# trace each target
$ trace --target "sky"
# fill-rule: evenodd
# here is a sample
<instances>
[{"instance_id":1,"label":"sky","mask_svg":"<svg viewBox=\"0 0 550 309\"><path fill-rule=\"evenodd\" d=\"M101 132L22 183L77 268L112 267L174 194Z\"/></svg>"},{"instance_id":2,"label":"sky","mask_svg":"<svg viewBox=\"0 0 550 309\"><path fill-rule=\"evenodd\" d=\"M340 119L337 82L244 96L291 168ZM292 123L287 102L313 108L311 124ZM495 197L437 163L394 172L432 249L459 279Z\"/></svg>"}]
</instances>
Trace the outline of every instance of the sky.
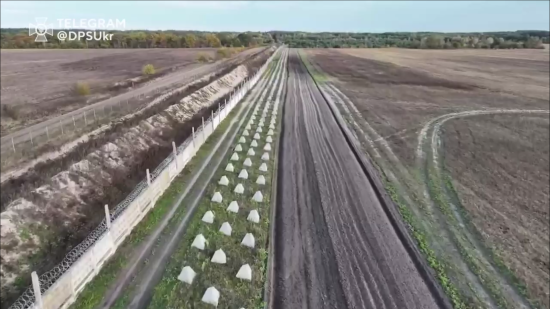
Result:
<instances>
[{"instance_id":1,"label":"sky","mask_svg":"<svg viewBox=\"0 0 550 309\"><path fill-rule=\"evenodd\" d=\"M78 23L83 19L86 25L92 20L124 21L124 30L146 29L151 30L188 30L211 31L268 31L272 30L322 32L408 32L423 31L446 32L475 32L533 30L549 30L550 24L549 13L550 1L353 1L7 1L1 0L0 5L1 18L0 27L5 28L26 28L39 17L47 18L47 24L57 29L65 28L56 20L63 19Z\"/></svg>"}]
</instances>

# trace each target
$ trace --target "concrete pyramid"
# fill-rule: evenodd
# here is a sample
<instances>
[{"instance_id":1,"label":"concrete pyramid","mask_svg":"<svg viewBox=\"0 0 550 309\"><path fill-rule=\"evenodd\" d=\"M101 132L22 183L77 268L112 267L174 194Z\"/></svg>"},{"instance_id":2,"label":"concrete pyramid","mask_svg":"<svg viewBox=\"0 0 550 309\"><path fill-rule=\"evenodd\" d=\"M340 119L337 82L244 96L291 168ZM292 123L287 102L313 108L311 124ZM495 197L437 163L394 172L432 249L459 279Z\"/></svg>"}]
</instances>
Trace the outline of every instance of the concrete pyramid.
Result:
<instances>
[{"instance_id":1,"label":"concrete pyramid","mask_svg":"<svg viewBox=\"0 0 550 309\"><path fill-rule=\"evenodd\" d=\"M262 133L262 129L259 125L256 130L256 132L261 133Z\"/></svg>"},{"instance_id":2,"label":"concrete pyramid","mask_svg":"<svg viewBox=\"0 0 550 309\"><path fill-rule=\"evenodd\" d=\"M260 136L259 133L255 133L254 137L253 138L258 140L259 138L260 140Z\"/></svg>"},{"instance_id":3,"label":"concrete pyramid","mask_svg":"<svg viewBox=\"0 0 550 309\"><path fill-rule=\"evenodd\" d=\"M271 136L267 136L266 141L268 143L272 143L272 137Z\"/></svg>"},{"instance_id":4,"label":"concrete pyramid","mask_svg":"<svg viewBox=\"0 0 550 309\"><path fill-rule=\"evenodd\" d=\"M234 161L238 161L239 159L239 157L237 153L235 153L237 152L233 153L230 159L230 160Z\"/></svg>"},{"instance_id":5,"label":"concrete pyramid","mask_svg":"<svg viewBox=\"0 0 550 309\"><path fill-rule=\"evenodd\" d=\"M206 240L202 234L200 234L196 236L191 246L196 248L200 250L204 250L206 242Z\"/></svg>"},{"instance_id":6,"label":"concrete pyramid","mask_svg":"<svg viewBox=\"0 0 550 309\"><path fill-rule=\"evenodd\" d=\"M254 150L251 148L250 148L247 153L248 156L254 156L255 154Z\"/></svg>"},{"instance_id":7,"label":"concrete pyramid","mask_svg":"<svg viewBox=\"0 0 550 309\"><path fill-rule=\"evenodd\" d=\"M256 193L254 195L252 199L256 202L262 202L263 200L263 196L261 192L260 191L256 191Z\"/></svg>"},{"instance_id":8,"label":"concrete pyramid","mask_svg":"<svg viewBox=\"0 0 550 309\"><path fill-rule=\"evenodd\" d=\"M227 209L229 211L234 213L238 213L239 209L238 203L236 201L232 201L229 205Z\"/></svg>"},{"instance_id":9,"label":"concrete pyramid","mask_svg":"<svg viewBox=\"0 0 550 309\"><path fill-rule=\"evenodd\" d=\"M219 185L227 186L229 183L229 182L228 178L224 175L224 177L223 175L219 181Z\"/></svg>"},{"instance_id":10,"label":"concrete pyramid","mask_svg":"<svg viewBox=\"0 0 550 309\"><path fill-rule=\"evenodd\" d=\"M244 189L243 185L239 183L239 185L238 183L234 190L235 193L240 194L244 193Z\"/></svg>"},{"instance_id":11,"label":"concrete pyramid","mask_svg":"<svg viewBox=\"0 0 550 309\"><path fill-rule=\"evenodd\" d=\"M248 179L248 173L246 169L242 169L238 176L238 178L244 179Z\"/></svg>"},{"instance_id":12,"label":"concrete pyramid","mask_svg":"<svg viewBox=\"0 0 550 309\"><path fill-rule=\"evenodd\" d=\"M265 152L262 156L261 159L266 161L269 160L269 153Z\"/></svg>"},{"instance_id":13,"label":"concrete pyramid","mask_svg":"<svg viewBox=\"0 0 550 309\"><path fill-rule=\"evenodd\" d=\"M209 287L204 294L201 300L203 302L215 306L213 307L217 307L220 296L220 294L218 290L214 287Z\"/></svg>"},{"instance_id":14,"label":"concrete pyramid","mask_svg":"<svg viewBox=\"0 0 550 309\"><path fill-rule=\"evenodd\" d=\"M270 129L267 133L268 137L269 136L274 134L273 129Z\"/></svg>"},{"instance_id":15,"label":"concrete pyramid","mask_svg":"<svg viewBox=\"0 0 550 309\"><path fill-rule=\"evenodd\" d=\"M233 163L229 163L226 167L225 171L232 172L234 171L234 168L232 164Z\"/></svg>"},{"instance_id":16,"label":"concrete pyramid","mask_svg":"<svg viewBox=\"0 0 550 309\"><path fill-rule=\"evenodd\" d=\"M245 128L247 130L251 130L251 125L247 124Z\"/></svg>"},{"instance_id":17,"label":"concrete pyramid","mask_svg":"<svg viewBox=\"0 0 550 309\"><path fill-rule=\"evenodd\" d=\"M251 210L247 218L248 221L255 223L259 223L260 218L259 214L257 210Z\"/></svg>"},{"instance_id":18,"label":"concrete pyramid","mask_svg":"<svg viewBox=\"0 0 550 309\"><path fill-rule=\"evenodd\" d=\"M243 132L243 136L249 136L249 134L248 130L245 129Z\"/></svg>"},{"instance_id":19,"label":"concrete pyramid","mask_svg":"<svg viewBox=\"0 0 550 309\"><path fill-rule=\"evenodd\" d=\"M275 125L274 124L270 124L269 127L269 129L275 129Z\"/></svg>"},{"instance_id":20,"label":"concrete pyramid","mask_svg":"<svg viewBox=\"0 0 550 309\"><path fill-rule=\"evenodd\" d=\"M202 220L203 222L207 223L212 224L214 220L214 215L212 211L208 211L203 215Z\"/></svg>"},{"instance_id":21,"label":"concrete pyramid","mask_svg":"<svg viewBox=\"0 0 550 309\"><path fill-rule=\"evenodd\" d=\"M248 167L252 166L252 162L250 158L246 158L244 162L243 161L243 165Z\"/></svg>"},{"instance_id":22,"label":"concrete pyramid","mask_svg":"<svg viewBox=\"0 0 550 309\"><path fill-rule=\"evenodd\" d=\"M262 120L260 120L259 124L258 122L258 127L261 128L264 126L264 121Z\"/></svg>"},{"instance_id":23,"label":"concrete pyramid","mask_svg":"<svg viewBox=\"0 0 550 309\"><path fill-rule=\"evenodd\" d=\"M215 192L211 200L213 202L217 203L221 203L222 201L222 196L220 192Z\"/></svg>"},{"instance_id":24,"label":"concrete pyramid","mask_svg":"<svg viewBox=\"0 0 550 309\"><path fill-rule=\"evenodd\" d=\"M267 166L265 162L261 164L259 168L259 170L263 172L267 172L268 168L267 170Z\"/></svg>"},{"instance_id":25,"label":"concrete pyramid","mask_svg":"<svg viewBox=\"0 0 550 309\"><path fill-rule=\"evenodd\" d=\"M265 185L265 183L266 181L264 176L263 175L259 175L257 179L256 184L261 185Z\"/></svg>"},{"instance_id":26,"label":"concrete pyramid","mask_svg":"<svg viewBox=\"0 0 550 309\"><path fill-rule=\"evenodd\" d=\"M254 237L251 233L247 233L244 237L241 243L243 245L250 248L254 248L255 246L255 241Z\"/></svg>"},{"instance_id":27,"label":"concrete pyramid","mask_svg":"<svg viewBox=\"0 0 550 309\"><path fill-rule=\"evenodd\" d=\"M258 146L256 139L255 141L254 139L251 143L250 147L253 148Z\"/></svg>"},{"instance_id":28,"label":"concrete pyramid","mask_svg":"<svg viewBox=\"0 0 550 309\"><path fill-rule=\"evenodd\" d=\"M191 284L192 284L193 280L196 275L195 271L190 267L185 265L177 278L179 280L186 283Z\"/></svg>"},{"instance_id":29,"label":"concrete pyramid","mask_svg":"<svg viewBox=\"0 0 550 309\"><path fill-rule=\"evenodd\" d=\"M271 149L271 144L270 143L266 143L265 147L264 145L264 150L266 151L270 151Z\"/></svg>"},{"instance_id":30,"label":"concrete pyramid","mask_svg":"<svg viewBox=\"0 0 550 309\"><path fill-rule=\"evenodd\" d=\"M237 146L235 148L235 152L241 152L243 150L241 144L237 144Z\"/></svg>"},{"instance_id":31,"label":"concrete pyramid","mask_svg":"<svg viewBox=\"0 0 550 309\"><path fill-rule=\"evenodd\" d=\"M251 281L252 271L250 266L248 265L250 264L246 264L242 265L237 274L236 277L243 280Z\"/></svg>"},{"instance_id":32,"label":"concrete pyramid","mask_svg":"<svg viewBox=\"0 0 550 309\"><path fill-rule=\"evenodd\" d=\"M254 120L250 120L248 123L248 124L253 125L254 124Z\"/></svg>"},{"instance_id":33,"label":"concrete pyramid","mask_svg":"<svg viewBox=\"0 0 550 309\"><path fill-rule=\"evenodd\" d=\"M211 260L211 262L221 264L225 264L226 262L226 255L223 251L222 249L218 249L214 254Z\"/></svg>"},{"instance_id":34,"label":"concrete pyramid","mask_svg":"<svg viewBox=\"0 0 550 309\"><path fill-rule=\"evenodd\" d=\"M246 143L246 139L245 138L241 136L239 140L238 139L238 143Z\"/></svg>"},{"instance_id":35,"label":"concrete pyramid","mask_svg":"<svg viewBox=\"0 0 550 309\"><path fill-rule=\"evenodd\" d=\"M219 232L220 231L223 234L227 236L231 236L232 230L232 229L229 223L228 222L224 222L220 228Z\"/></svg>"},{"instance_id":36,"label":"concrete pyramid","mask_svg":"<svg viewBox=\"0 0 550 309\"><path fill-rule=\"evenodd\" d=\"M250 119L252 120L256 120L256 116L254 115L252 115Z\"/></svg>"}]
</instances>

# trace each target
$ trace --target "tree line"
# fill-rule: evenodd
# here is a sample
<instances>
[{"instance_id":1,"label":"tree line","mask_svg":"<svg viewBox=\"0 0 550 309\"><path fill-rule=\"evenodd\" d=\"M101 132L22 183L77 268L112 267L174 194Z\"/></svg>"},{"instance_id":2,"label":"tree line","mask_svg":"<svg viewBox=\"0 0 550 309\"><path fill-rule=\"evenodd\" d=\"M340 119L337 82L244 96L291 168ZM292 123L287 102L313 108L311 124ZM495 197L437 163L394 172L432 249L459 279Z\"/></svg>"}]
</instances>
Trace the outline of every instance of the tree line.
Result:
<instances>
[{"instance_id":1,"label":"tree line","mask_svg":"<svg viewBox=\"0 0 550 309\"><path fill-rule=\"evenodd\" d=\"M278 43L284 43L290 47L301 48L375 48L390 47L420 49L445 49L478 48L504 49L517 48L543 48L543 44L549 44L550 31L533 30L505 32L467 33L402 32L376 33L339 33L333 32L313 33L293 31L247 32L240 33L232 32L166 31L133 30L129 31L105 31L113 35L111 40L95 41L78 40L74 41L60 41L57 37L57 31L54 30L53 36L47 36L49 42L45 43L34 42L35 36L28 36L28 29L12 29L0 29L1 48L172 48L231 47L246 47ZM86 31L79 29L74 29L71 31Z\"/></svg>"},{"instance_id":2,"label":"tree line","mask_svg":"<svg viewBox=\"0 0 550 309\"><path fill-rule=\"evenodd\" d=\"M215 48L222 47L246 47L270 44L273 42L271 35L267 33L251 32L239 33L225 32L211 33L195 31L150 31L146 30L126 31L104 31L112 35L111 40L86 41L85 39L77 40L68 40L62 41L57 38L58 30L54 30L52 36L46 35L48 42L35 42L35 36L29 36L28 29L13 28L0 29L1 48L11 48L15 49L32 48L68 48L72 49L83 48L194 48L211 47ZM64 31L88 31L81 29L72 29Z\"/></svg>"},{"instance_id":3,"label":"tree line","mask_svg":"<svg viewBox=\"0 0 550 309\"><path fill-rule=\"evenodd\" d=\"M334 33L330 32L320 33L294 32L273 32L272 37L283 42L291 47L302 48L375 48L390 47L420 49L445 49L478 48L504 49L517 48L544 48L543 44L549 44L549 31L529 30L525 31L477 33L448 33L414 32L376 33Z\"/></svg>"}]
</instances>

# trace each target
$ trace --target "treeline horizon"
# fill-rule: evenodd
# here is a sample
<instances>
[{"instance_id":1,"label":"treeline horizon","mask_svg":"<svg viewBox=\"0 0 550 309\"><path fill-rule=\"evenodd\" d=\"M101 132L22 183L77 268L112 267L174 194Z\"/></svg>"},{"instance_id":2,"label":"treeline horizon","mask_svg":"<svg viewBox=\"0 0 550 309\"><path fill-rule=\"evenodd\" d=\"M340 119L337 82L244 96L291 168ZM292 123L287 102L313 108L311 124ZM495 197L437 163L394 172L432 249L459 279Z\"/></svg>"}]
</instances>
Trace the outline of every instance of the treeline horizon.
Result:
<instances>
[{"instance_id":1,"label":"treeline horizon","mask_svg":"<svg viewBox=\"0 0 550 309\"><path fill-rule=\"evenodd\" d=\"M215 32L168 30L164 31L142 30L113 31L105 30L97 30L113 34L112 40L98 41L59 41L56 35L59 30L54 30L53 36L47 35L48 42L44 43L34 42L35 36L29 36L27 28L0 28L1 49L59 48L66 49L93 48L192 48L247 47L277 43L283 43L290 47L303 48L380 48L389 47L419 49L501 48L544 48L543 44L549 44L550 31L542 30L527 30L492 32L389 32L379 33L357 32L313 32L291 31L243 32ZM84 29L69 29L64 31L91 31Z\"/></svg>"}]
</instances>

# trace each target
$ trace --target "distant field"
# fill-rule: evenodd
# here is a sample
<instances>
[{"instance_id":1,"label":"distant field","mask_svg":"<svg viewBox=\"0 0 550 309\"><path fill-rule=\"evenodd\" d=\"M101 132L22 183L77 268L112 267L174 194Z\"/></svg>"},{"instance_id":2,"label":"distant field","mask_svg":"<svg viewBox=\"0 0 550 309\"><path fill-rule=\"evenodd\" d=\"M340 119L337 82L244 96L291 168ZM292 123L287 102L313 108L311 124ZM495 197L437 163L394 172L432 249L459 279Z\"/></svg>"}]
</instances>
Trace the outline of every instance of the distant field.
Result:
<instances>
[{"instance_id":1,"label":"distant field","mask_svg":"<svg viewBox=\"0 0 550 309\"><path fill-rule=\"evenodd\" d=\"M391 184L391 191L398 193L402 202L415 216L419 227L426 230L425 240L446 267L446 274L457 287L468 307L483 308L522 308L527 301L538 302L542 308L550 308L548 300L549 262L550 256L548 243L550 213L549 198L549 116L547 112L549 108L549 60L547 50L451 50L363 49L334 49L330 50L306 50L306 54L318 72L321 83L335 86L342 94L332 89L334 97L348 98L349 105L340 104L366 150L389 179L395 176L397 180Z\"/></svg>"},{"instance_id":2,"label":"distant field","mask_svg":"<svg viewBox=\"0 0 550 309\"><path fill-rule=\"evenodd\" d=\"M147 64L152 64L158 72L172 68L189 68L198 66L197 58L200 53L215 57L215 49L111 49L67 50L1 50L1 99L2 105L6 105L12 113L12 117L2 114L2 123L3 131L8 127L20 126L23 122L31 122L41 119L50 114L73 109L99 99L108 92L113 90L115 83L142 75L142 67ZM91 95L84 98L76 94L75 87L77 82L87 83L91 89Z\"/></svg>"}]
</instances>

